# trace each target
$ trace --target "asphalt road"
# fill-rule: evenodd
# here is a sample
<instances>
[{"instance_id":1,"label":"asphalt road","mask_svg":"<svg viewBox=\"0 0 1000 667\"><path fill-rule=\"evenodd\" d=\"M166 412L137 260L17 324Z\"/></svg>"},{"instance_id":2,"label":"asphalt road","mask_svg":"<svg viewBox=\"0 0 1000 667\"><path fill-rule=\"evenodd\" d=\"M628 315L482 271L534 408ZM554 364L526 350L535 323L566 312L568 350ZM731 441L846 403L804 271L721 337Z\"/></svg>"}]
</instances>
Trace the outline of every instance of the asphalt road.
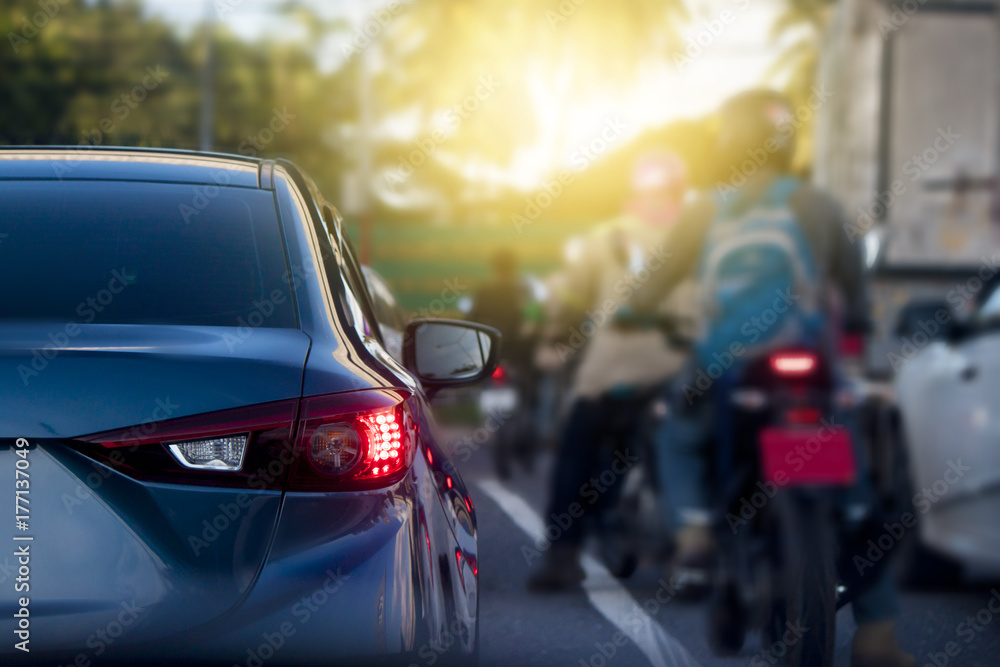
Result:
<instances>
[{"instance_id":1,"label":"asphalt road","mask_svg":"<svg viewBox=\"0 0 1000 667\"><path fill-rule=\"evenodd\" d=\"M706 641L707 607L670 599L660 585L660 566L647 562L627 581L614 580L593 558L587 562L588 578L580 588L559 594L534 594L527 591L526 582L533 569L525 555L535 544L531 534L539 530L548 484L550 457L544 456L531 474L518 470L512 479L502 483L495 479L487 451L482 450L460 468L469 485L478 514L480 553L480 599L481 665L575 666L636 665L760 665L781 664L772 654L766 653L756 637L750 638L740 657L724 659L713 655ZM1000 614L994 615L986 606L995 593L1000 599L1000 583L978 582L951 592L903 592L899 633L904 647L918 657L918 666L943 667L947 665L1000 666ZM836 665L849 665L849 651L854 625L848 606L838 616Z\"/></svg>"}]
</instances>

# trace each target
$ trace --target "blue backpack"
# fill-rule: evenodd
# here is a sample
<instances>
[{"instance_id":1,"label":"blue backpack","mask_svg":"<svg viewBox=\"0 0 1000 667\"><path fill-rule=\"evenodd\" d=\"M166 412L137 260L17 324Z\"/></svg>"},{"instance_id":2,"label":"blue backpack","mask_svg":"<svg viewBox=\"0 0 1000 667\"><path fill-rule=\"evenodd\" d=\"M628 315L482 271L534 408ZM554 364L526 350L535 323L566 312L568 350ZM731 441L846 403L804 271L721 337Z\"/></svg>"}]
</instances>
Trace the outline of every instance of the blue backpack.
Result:
<instances>
[{"instance_id":1,"label":"blue backpack","mask_svg":"<svg viewBox=\"0 0 1000 667\"><path fill-rule=\"evenodd\" d=\"M717 213L709 227L701 256L699 274L704 310L704 332L695 350L702 368L717 362L726 367L781 346L817 346L823 335L825 320L821 305L821 276L813 250L789 204L789 199L801 185L796 179L778 177L754 203L717 201ZM742 213L734 213L737 204L742 204Z\"/></svg>"}]
</instances>

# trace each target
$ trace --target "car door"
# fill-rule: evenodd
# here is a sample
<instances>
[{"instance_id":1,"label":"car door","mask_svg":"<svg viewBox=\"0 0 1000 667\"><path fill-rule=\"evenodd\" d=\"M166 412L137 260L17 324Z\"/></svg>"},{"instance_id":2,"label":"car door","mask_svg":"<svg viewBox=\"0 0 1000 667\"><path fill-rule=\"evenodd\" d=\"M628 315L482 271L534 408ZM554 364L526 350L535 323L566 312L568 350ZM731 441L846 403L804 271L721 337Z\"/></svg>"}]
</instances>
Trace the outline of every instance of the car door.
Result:
<instances>
[{"instance_id":1,"label":"car door","mask_svg":"<svg viewBox=\"0 0 1000 667\"><path fill-rule=\"evenodd\" d=\"M973 330L969 338L959 345L962 363L956 367L950 384L956 395L954 401L963 401L959 416L961 431L953 438L954 456L963 456L963 463L973 468L963 481L965 489L970 491L988 488L1000 483L1000 414L1000 290L996 290L984 303L974 317Z\"/></svg>"},{"instance_id":2,"label":"car door","mask_svg":"<svg viewBox=\"0 0 1000 667\"><path fill-rule=\"evenodd\" d=\"M923 499L915 501L917 509L926 514L921 530L925 541L938 545L956 543L949 535L963 526L981 537L996 524L986 517L993 510L991 506L979 503L974 505L958 504L1000 484L1000 453L996 445L1000 436L1000 295L1000 290L987 300L968 325L961 325L965 333L956 340L933 342L909 358L899 370L896 386L907 439L914 492Z\"/></svg>"},{"instance_id":3,"label":"car door","mask_svg":"<svg viewBox=\"0 0 1000 667\"><path fill-rule=\"evenodd\" d=\"M931 342L921 349L917 348L910 335L901 335L903 347L896 356L888 357L896 372L896 394L903 421L903 433L908 444L912 481L917 488L932 483L948 450L945 444L960 438L958 432L964 422L969 387L959 381L960 370L967 366L966 353L961 347L942 340ZM913 345L913 349L907 349L906 345Z\"/></svg>"}]
</instances>

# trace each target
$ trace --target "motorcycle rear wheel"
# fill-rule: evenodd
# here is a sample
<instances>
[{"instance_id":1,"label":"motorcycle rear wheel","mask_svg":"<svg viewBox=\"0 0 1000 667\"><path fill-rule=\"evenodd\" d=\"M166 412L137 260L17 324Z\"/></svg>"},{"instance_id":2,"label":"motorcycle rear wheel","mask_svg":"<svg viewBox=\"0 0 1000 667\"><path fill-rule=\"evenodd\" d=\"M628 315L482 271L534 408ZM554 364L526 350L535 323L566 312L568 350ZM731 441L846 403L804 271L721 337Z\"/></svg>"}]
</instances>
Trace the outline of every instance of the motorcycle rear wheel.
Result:
<instances>
[{"instance_id":1,"label":"motorcycle rear wheel","mask_svg":"<svg viewBox=\"0 0 1000 667\"><path fill-rule=\"evenodd\" d=\"M777 531L774 542L777 550L773 575L776 586L774 605L774 616L765 628L765 651L775 658L783 658L785 666L832 666L835 642L836 594L837 581L835 528L829 505L822 497L791 490L777 493L771 501L772 524Z\"/></svg>"}]
</instances>

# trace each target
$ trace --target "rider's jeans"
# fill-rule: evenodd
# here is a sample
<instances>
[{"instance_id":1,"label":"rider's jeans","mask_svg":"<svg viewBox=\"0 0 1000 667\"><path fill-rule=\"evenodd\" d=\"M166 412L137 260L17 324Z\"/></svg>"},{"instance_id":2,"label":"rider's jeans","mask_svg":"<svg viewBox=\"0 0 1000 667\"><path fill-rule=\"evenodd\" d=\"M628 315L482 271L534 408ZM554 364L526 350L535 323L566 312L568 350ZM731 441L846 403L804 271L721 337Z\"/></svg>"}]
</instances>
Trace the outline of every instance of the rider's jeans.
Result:
<instances>
[{"instance_id":1,"label":"rider's jeans","mask_svg":"<svg viewBox=\"0 0 1000 667\"><path fill-rule=\"evenodd\" d=\"M553 468L552 489L547 513L545 518L547 537L555 544L578 547L583 541L585 519L600 508L614 502L623 479L637 459L627 444L633 441L635 428L639 421L639 403L631 398L606 395L596 399L579 399L574 402L567 420Z\"/></svg>"},{"instance_id":2,"label":"rider's jeans","mask_svg":"<svg viewBox=\"0 0 1000 667\"><path fill-rule=\"evenodd\" d=\"M656 437L656 457L665 515L671 518L673 530L684 525L707 525L712 518L707 465L707 448L712 435L728 428L729 420L719 418L721 410L719 400L724 394L718 391L711 391L687 407L684 397L678 397L679 409L662 422ZM884 567L870 574L876 577L875 582L853 600L852 609L856 624L869 623L893 618L899 614L898 594L889 567ZM835 415L833 422L852 430L859 483L847 489L841 500L845 516L860 519L875 507L875 495L867 472L869 465L857 435L858 431L852 417L847 415Z\"/></svg>"}]
</instances>

